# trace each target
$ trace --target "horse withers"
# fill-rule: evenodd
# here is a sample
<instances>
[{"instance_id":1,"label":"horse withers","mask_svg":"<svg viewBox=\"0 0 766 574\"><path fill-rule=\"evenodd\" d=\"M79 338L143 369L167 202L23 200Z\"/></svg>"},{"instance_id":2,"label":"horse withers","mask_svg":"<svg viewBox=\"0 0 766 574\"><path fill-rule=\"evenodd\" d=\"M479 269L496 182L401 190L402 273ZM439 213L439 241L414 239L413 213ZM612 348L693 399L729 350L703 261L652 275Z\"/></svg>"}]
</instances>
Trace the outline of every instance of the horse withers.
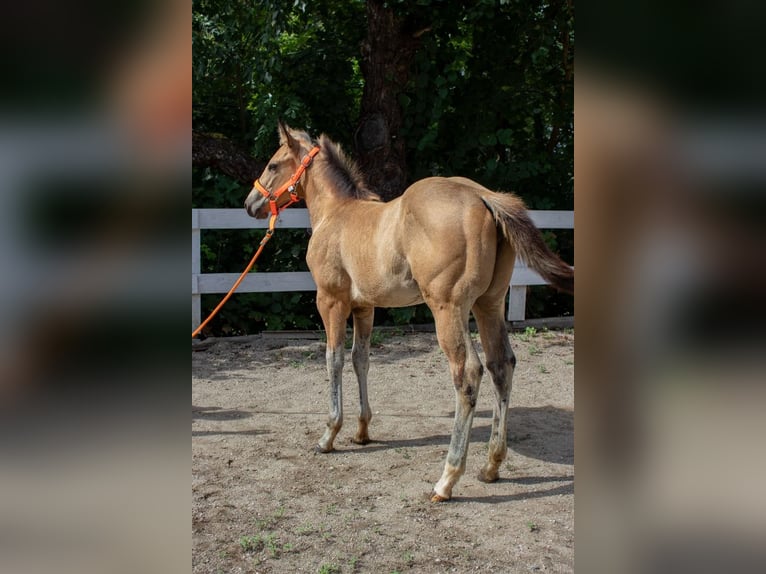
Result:
<instances>
[{"instance_id":1,"label":"horse withers","mask_svg":"<svg viewBox=\"0 0 766 574\"><path fill-rule=\"evenodd\" d=\"M464 177L430 177L412 184L401 196L385 204L366 184L356 165L324 134L315 143L308 134L279 124L280 145L244 202L248 214L261 219L296 197L305 200L312 228L306 259L317 288L316 303L326 331L326 360L330 383L330 417L316 450L329 453L343 421L341 381L347 318L353 316L352 364L358 382L360 411L354 442L361 445L370 442L368 429L372 414L367 393L370 341L375 307L403 307L425 302L433 313L439 345L447 357L456 396L455 419L443 473L432 491L433 502L448 500L465 468L469 437L483 369L469 332L469 314L474 314L495 394L492 429L488 447L488 459L479 473L480 480L491 483L499 478L499 467L506 455L509 399L516 360L511 347L504 317L505 300L517 254L558 290L573 293L574 270L550 251L529 216L521 199L511 193L495 193Z\"/></svg>"}]
</instances>

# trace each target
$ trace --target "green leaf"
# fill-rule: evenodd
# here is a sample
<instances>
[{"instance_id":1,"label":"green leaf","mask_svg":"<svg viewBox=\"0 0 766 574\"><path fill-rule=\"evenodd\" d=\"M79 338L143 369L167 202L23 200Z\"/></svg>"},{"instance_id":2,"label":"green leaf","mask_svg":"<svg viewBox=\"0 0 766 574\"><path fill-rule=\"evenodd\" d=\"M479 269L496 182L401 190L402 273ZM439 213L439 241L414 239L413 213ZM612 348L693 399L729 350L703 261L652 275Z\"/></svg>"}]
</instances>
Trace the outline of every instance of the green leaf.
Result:
<instances>
[{"instance_id":1,"label":"green leaf","mask_svg":"<svg viewBox=\"0 0 766 574\"><path fill-rule=\"evenodd\" d=\"M512 130L508 129L502 129L497 131L497 141L503 145L510 146L513 141L513 134Z\"/></svg>"}]
</instances>

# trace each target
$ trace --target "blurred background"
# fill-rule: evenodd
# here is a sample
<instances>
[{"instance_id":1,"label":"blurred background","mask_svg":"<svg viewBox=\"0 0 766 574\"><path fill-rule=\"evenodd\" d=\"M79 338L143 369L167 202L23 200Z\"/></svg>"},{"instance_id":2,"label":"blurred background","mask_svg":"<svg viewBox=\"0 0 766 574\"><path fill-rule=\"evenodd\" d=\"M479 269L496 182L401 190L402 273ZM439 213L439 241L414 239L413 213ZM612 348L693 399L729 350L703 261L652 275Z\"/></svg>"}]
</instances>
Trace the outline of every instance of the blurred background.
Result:
<instances>
[{"instance_id":1,"label":"blurred background","mask_svg":"<svg viewBox=\"0 0 766 574\"><path fill-rule=\"evenodd\" d=\"M576 569L585 572L755 572L766 568L766 495L764 390L766 274L764 270L766 197L766 81L758 63L763 50L757 23L763 19L762 6L754 2L715 3L587 2L578 12L575 99L575 189L577 293L576 410Z\"/></svg>"},{"instance_id":2,"label":"blurred background","mask_svg":"<svg viewBox=\"0 0 766 574\"><path fill-rule=\"evenodd\" d=\"M4 4L0 40L0 276L0 461L0 572L189 571L188 354L179 326L188 327L188 304L181 304L180 293L188 294L188 229L191 141L191 14L187 1L115 2L33 0L26 3Z\"/></svg>"}]
</instances>

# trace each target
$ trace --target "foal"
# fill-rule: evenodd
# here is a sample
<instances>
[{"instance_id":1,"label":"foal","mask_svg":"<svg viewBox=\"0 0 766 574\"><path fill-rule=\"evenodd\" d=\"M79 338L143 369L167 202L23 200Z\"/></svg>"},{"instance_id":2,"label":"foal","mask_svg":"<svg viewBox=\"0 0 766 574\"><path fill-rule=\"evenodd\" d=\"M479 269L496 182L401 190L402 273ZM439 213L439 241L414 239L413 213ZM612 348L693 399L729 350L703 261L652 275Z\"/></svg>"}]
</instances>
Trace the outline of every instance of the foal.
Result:
<instances>
[{"instance_id":1,"label":"foal","mask_svg":"<svg viewBox=\"0 0 766 574\"><path fill-rule=\"evenodd\" d=\"M259 219L289 201L287 193L306 202L313 231L308 245L307 262L317 287L316 303L327 333L326 361L330 382L330 418L316 449L329 453L343 421L341 385L347 317L352 314L354 327L352 361L359 388L360 413L354 443L369 443L368 426L372 415L367 396L367 375L374 307L403 307L425 302L433 313L439 345L447 357L456 396L455 420L443 473L433 489L432 501L450 500L454 486L464 472L471 426L483 368L469 333L469 314L474 313L495 393L493 419L488 458L478 477L485 482L497 481L499 467L506 455L508 403L516 360L511 347L504 318L504 305L517 253L557 289L573 292L574 271L547 248L541 235L528 216L522 201L513 194L495 193L468 179L433 177L418 181L392 202L384 203L366 185L355 165L324 134L316 144L305 132L295 131L279 123L280 146L245 201L246 211Z\"/></svg>"}]
</instances>

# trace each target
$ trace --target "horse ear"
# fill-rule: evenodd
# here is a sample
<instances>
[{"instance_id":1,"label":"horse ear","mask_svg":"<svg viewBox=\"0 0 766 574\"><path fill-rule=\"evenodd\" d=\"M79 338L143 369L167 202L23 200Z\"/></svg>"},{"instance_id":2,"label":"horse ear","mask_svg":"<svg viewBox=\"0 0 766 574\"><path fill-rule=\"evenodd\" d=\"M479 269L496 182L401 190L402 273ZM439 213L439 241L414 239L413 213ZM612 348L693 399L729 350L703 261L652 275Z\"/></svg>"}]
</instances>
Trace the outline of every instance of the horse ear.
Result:
<instances>
[{"instance_id":1,"label":"horse ear","mask_svg":"<svg viewBox=\"0 0 766 574\"><path fill-rule=\"evenodd\" d=\"M279 139L280 145L287 145L296 156L299 156L301 152L301 147L299 141L291 135L291 128L280 119L278 122Z\"/></svg>"},{"instance_id":2,"label":"horse ear","mask_svg":"<svg viewBox=\"0 0 766 574\"><path fill-rule=\"evenodd\" d=\"M289 128L280 118L278 121L278 129L279 141L280 145L284 145L288 141L289 135Z\"/></svg>"}]
</instances>

